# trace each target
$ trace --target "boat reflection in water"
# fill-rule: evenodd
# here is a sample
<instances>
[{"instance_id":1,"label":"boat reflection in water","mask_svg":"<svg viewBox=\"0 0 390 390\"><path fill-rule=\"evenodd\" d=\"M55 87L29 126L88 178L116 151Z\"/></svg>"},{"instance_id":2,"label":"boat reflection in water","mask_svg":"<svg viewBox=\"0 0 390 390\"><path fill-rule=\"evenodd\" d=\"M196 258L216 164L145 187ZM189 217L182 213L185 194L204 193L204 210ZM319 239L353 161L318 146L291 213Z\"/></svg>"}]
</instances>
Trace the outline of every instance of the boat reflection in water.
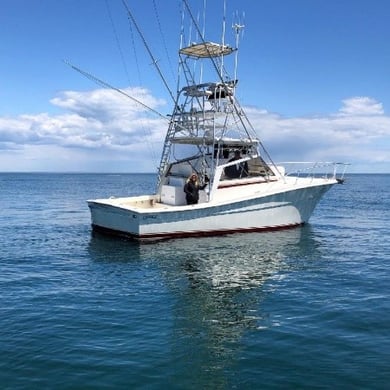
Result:
<instances>
[{"instance_id":1,"label":"boat reflection in water","mask_svg":"<svg viewBox=\"0 0 390 390\"><path fill-rule=\"evenodd\" d=\"M216 238L199 238L158 242L148 245L96 235L92 237L90 244L90 252L94 260L109 262L124 262L136 265L137 272L144 267L155 280L150 285L150 294L165 296L165 316L170 318L171 324L170 333L172 359L178 359L175 363L178 367L182 364L182 370L189 370L188 375L193 378L197 375L211 375L204 381L221 385L224 375L220 370L226 370L239 354L239 346L244 335L252 331L257 332L275 325L270 306L265 311L261 304L265 299L275 292L284 276L293 271L304 267L319 254L316 244L316 240L308 225L301 228L267 233L237 234ZM142 279L132 282L132 288L140 288L133 284L142 283Z\"/></svg>"}]
</instances>

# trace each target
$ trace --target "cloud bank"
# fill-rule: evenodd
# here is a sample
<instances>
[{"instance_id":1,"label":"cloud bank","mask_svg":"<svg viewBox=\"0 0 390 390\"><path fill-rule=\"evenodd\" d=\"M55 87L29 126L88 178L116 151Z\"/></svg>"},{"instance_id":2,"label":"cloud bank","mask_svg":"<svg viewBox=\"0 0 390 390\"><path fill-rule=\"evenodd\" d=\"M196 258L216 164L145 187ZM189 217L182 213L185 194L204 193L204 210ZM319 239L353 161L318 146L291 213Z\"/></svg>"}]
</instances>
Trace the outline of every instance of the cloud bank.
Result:
<instances>
[{"instance_id":1,"label":"cloud bank","mask_svg":"<svg viewBox=\"0 0 390 390\"><path fill-rule=\"evenodd\" d=\"M60 110L61 114L26 114L15 117L0 117L0 171L86 171L155 172L158 162L168 122L162 118L152 114L144 107L114 91L103 89L96 89L88 92L72 91L63 91L49 102ZM335 161L350 162L363 170L370 171L373 166L382 171L390 172L390 117L386 116L381 103L370 97L352 97L342 101L339 110L326 116L288 118L281 115L253 107L247 107L246 111L252 123L266 147L275 161ZM149 107L160 112L169 109L163 100L155 98L146 88L128 88L123 90Z\"/></svg>"},{"instance_id":2,"label":"cloud bank","mask_svg":"<svg viewBox=\"0 0 390 390\"><path fill-rule=\"evenodd\" d=\"M358 166L380 164L387 167L387 172L390 172L390 117L385 115L382 104L370 97L354 97L343 100L338 112L324 116L287 118L283 116L254 108L246 109L255 127L261 129L262 139L276 160L290 159L294 160L327 161L350 162Z\"/></svg>"}]
</instances>

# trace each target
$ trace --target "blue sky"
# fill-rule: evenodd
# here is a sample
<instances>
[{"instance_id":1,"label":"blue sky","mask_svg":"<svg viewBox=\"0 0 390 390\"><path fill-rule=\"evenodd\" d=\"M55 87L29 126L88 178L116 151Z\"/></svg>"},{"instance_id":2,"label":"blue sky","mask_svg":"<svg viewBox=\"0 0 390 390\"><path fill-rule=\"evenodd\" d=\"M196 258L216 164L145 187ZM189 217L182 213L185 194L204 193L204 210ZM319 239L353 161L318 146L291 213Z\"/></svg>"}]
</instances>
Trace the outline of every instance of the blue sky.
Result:
<instances>
[{"instance_id":1,"label":"blue sky","mask_svg":"<svg viewBox=\"0 0 390 390\"><path fill-rule=\"evenodd\" d=\"M121 0L1 0L0 21L0 171L156 172L166 125L161 119L148 113L128 99L110 90L103 89L70 68L62 60L67 60L109 83L126 91L165 115L171 111L169 97L135 31L130 25ZM390 172L390 2L381 0L227 0L227 43L235 44L230 27L235 14L246 27L240 45L238 96L274 161L343 161L352 163L350 172ZM180 24L180 0L127 0L129 5L168 81L174 90ZM221 35L223 0L206 0L206 37L217 42ZM202 8L203 0L188 0L196 15Z\"/></svg>"}]
</instances>

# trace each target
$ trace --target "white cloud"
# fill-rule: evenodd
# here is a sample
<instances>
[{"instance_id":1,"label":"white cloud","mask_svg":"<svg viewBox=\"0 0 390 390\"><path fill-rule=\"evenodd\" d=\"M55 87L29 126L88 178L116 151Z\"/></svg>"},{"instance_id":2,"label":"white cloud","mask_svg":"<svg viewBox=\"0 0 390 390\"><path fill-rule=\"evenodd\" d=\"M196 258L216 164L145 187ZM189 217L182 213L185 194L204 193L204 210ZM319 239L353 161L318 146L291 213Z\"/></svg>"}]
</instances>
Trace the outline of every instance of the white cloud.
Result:
<instances>
[{"instance_id":1,"label":"white cloud","mask_svg":"<svg viewBox=\"0 0 390 390\"><path fill-rule=\"evenodd\" d=\"M111 163L115 167L115 160L120 161L124 159L136 164L140 169L155 170L157 156L160 152L167 122L155 115L151 115L146 108L132 100L125 97L114 91L103 89L97 89L89 92L65 91L52 99L51 103L63 109L65 113L58 115L51 115L44 113L33 115L26 114L13 118L0 117L0 148L4 153L8 151L8 155L3 154L0 158L0 170L10 170L9 157L16 150L23 150L25 155L29 155L33 165L29 164L22 170L35 169L56 169L55 166L62 166L61 159L69 162L66 157L71 153L73 157L83 162L86 155L93 161L106 159L106 166L108 170ZM164 105L164 101L154 98L146 89L138 88L129 88L124 91L153 109L157 110ZM57 151L52 165L47 158L50 153L49 146ZM144 164L145 154L154 161ZM20 162L20 151L17 156ZM130 165L129 169L137 170ZM39 164L39 160L46 163Z\"/></svg>"},{"instance_id":2,"label":"white cloud","mask_svg":"<svg viewBox=\"0 0 390 390\"><path fill-rule=\"evenodd\" d=\"M58 115L50 115L46 113L35 115L26 114L15 117L0 117L0 170L34 170L139 171L155 171L157 166L168 122L150 112L144 107L114 91L103 89L97 89L89 92L64 91L50 101L64 112ZM385 115L382 104L370 97L353 97L342 101L340 111L326 116L289 118L257 108L247 108L246 111L257 132L275 161L307 160L314 161L342 161L351 162L357 165L380 163L390 172L390 117ZM129 88L124 91L157 111L166 110L165 102L154 97L144 88Z\"/></svg>"},{"instance_id":3,"label":"white cloud","mask_svg":"<svg viewBox=\"0 0 390 390\"><path fill-rule=\"evenodd\" d=\"M85 118L99 119L103 122L112 120L113 118L120 117L129 119L139 115L139 113L148 111L147 108L137 103L136 101L142 102L145 105L153 109L164 104L163 100L158 100L151 95L148 90L144 88L137 87L135 88L126 88L121 90L131 98L126 99L123 95L116 91L105 89L98 89L86 92L70 91L65 91L61 93L55 98L51 99L51 103L57 106L77 114Z\"/></svg>"},{"instance_id":4,"label":"white cloud","mask_svg":"<svg viewBox=\"0 0 390 390\"><path fill-rule=\"evenodd\" d=\"M320 117L305 117L287 118L277 114L270 113L252 108L248 112L262 140L277 160L289 158L297 160L301 159L354 162L369 164L376 162L382 162L390 168L390 117L385 115L381 104L371 98L355 97L343 101L343 105L337 113Z\"/></svg>"},{"instance_id":5,"label":"white cloud","mask_svg":"<svg viewBox=\"0 0 390 390\"><path fill-rule=\"evenodd\" d=\"M376 100L369 97L354 97L352 98L343 100L343 106L340 110L340 115L353 116L360 116L383 115L384 113L382 103L377 102Z\"/></svg>"}]
</instances>

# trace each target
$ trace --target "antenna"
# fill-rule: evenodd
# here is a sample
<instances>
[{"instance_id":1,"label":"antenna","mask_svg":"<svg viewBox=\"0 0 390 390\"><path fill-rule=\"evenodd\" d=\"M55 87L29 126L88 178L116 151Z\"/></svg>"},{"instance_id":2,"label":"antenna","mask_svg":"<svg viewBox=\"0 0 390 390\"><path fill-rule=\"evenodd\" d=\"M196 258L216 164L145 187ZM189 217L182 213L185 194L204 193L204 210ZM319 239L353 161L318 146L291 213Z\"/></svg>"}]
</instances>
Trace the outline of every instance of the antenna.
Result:
<instances>
[{"instance_id":1,"label":"antenna","mask_svg":"<svg viewBox=\"0 0 390 390\"><path fill-rule=\"evenodd\" d=\"M238 59L238 55L239 41L241 30L243 30L245 26L245 25L240 23L240 20L238 20L238 23L234 23L232 27L235 33L235 45L236 51L235 56L234 75L234 80L238 79L237 78ZM238 16L237 19L239 19Z\"/></svg>"},{"instance_id":2,"label":"antenna","mask_svg":"<svg viewBox=\"0 0 390 390\"><path fill-rule=\"evenodd\" d=\"M225 46L225 42L226 26L226 0L224 0L223 5L223 13L222 32L222 43L223 47ZM220 71L221 75L223 74L224 58L224 56L222 56L221 59L221 67Z\"/></svg>"},{"instance_id":3,"label":"antenna","mask_svg":"<svg viewBox=\"0 0 390 390\"><path fill-rule=\"evenodd\" d=\"M200 39L204 39L202 38L205 37L206 29L206 14L207 0L204 0L203 3L203 29L202 34L200 38ZM202 83L203 77L203 64L201 64L200 73L199 82Z\"/></svg>"}]
</instances>

